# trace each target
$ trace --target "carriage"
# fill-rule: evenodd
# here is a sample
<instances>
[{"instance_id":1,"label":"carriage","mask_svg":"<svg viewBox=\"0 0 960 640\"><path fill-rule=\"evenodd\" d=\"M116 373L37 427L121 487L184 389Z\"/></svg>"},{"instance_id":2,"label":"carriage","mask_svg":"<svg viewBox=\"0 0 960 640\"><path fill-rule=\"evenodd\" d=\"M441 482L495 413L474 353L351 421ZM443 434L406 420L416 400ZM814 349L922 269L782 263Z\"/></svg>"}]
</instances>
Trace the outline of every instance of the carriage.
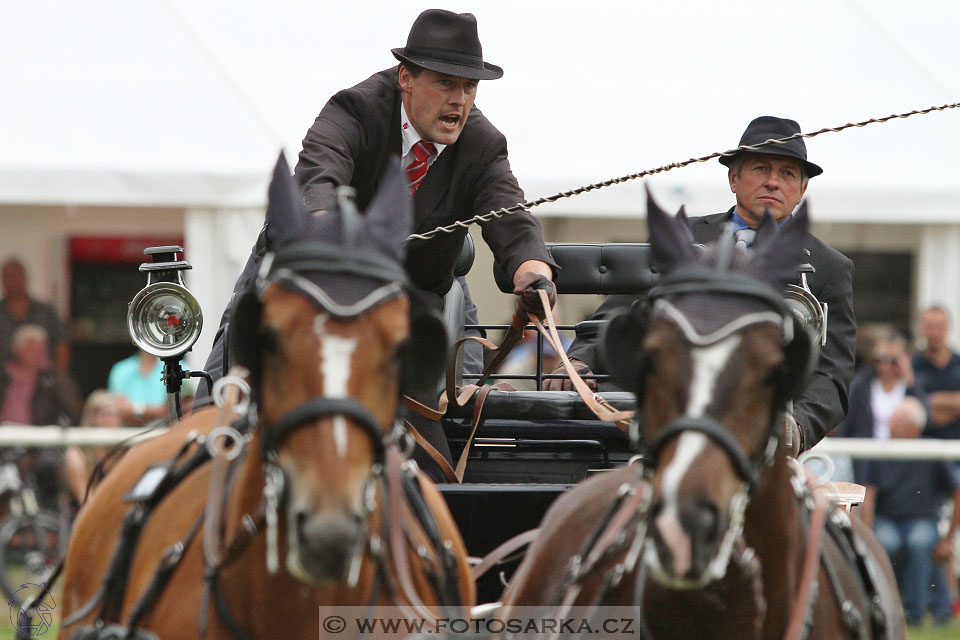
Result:
<instances>
[{"instance_id":1,"label":"carriage","mask_svg":"<svg viewBox=\"0 0 960 640\"><path fill-rule=\"evenodd\" d=\"M255 284L237 303L229 329L230 358L239 366L216 387L217 409L195 412L162 436L129 452L97 488L91 505L80 514L68 557L62 636L82 639L192 637L180 620L196 620L208 637L261 637L273 633L278 618L289 622L288 635L316 635L316 603L372 611L388 605L409 616L470 615L470 604L498 599L518 560L513 542L471 570L467 562L545 520L541 533L521 537L533 545L506 594L506 607L522 606L530 588L546 597L554 587L564 587L554 613L561 616L582 597L597 592L596 605L625 585L634 588L627 603L646 612L644 597L663 597L657 589L644 589L646 577L621 583L637 567L651 492L657 487L656 462L669 457L672 437L690 430L718 444L719 470L733 471L741 518L751 489L759 486L764 467L784 468L779 433L767 419L751 419L767 433L756 457L715 422L671 423L655 441L650 464L636 462L637 431L592 418L584 400L572 392L487 392L463 406L451 402L442 423L454 449L468 460L461 482L433 486L403 456L413 441L393 420L399 398L391 391L435 383L427 377L410 380L400 374L407 358L445 361L450 346L429 339L408 300L401 268L396 198L375 199L366 215L378 223L361 228L349 193L342 194L338 213L304 221L295 217L297 199L285 166L277 165L268 214L282 217L284 234ZM646 245L551 245L564 274L556 283L561 293L640 293L659 283ZM201 317L190 301L179 300L183 265L167 246L146 269L158 275L131 310L143 314L143 342L169 356L166 378L172 390L180 383L174 343L195 340ZM861 569L823 563L837 599L838 626L867 637L902 637L902 622L886 606L895 597L862 547L831 538ZM775 366L778 334L823 312L801 292L782 297L736 276L738 287L717 289L726 295L759 297L769 307L754 338L771 351L766 366ZM765 627L766 592L746 599L751 616L739 616L734 632ZM814 610L832 611L815 590L802 596L798 628L808 633ZM573 505L573 513L592 513L583 541L556 518ZM619 418L633 408L635 393L595 394ZM535 578L553 573L529 568L545 557L562 570L553 582L538 586ZM750 589L760 580L749 550L737 548L736 561L746 563ZM617 489L579 504L585 489L609 483L621 483ZM672 580L697 594L713 579L690 580L684 574ZM777 233L771 220L765 233L782 261L798 258L774 244ZM789 352L816 339L791 328ZM799 386L791 367L777 367L789 391ZM582 335L597 335L602 328L589 322L567 328ZM764 393L771 408L782 400L779 382ZM638 331L625 332L629 353L638 353ZM406 186L400 174L384 181L400 194ZM861 601L848 591L859 575L865 595ZM692 262L692 244L673 238ZM835 515L831 531L852 528ZM458 333L463 322L450 312L450 328ZM258 412L246 410L252 392ZM493 568L475 584L473 574ZM558 540L575 545L561 553ZM546 374L533 374L539 386ZM581 541L589 553L576 553Z\"/></svg>"}]
</instances>

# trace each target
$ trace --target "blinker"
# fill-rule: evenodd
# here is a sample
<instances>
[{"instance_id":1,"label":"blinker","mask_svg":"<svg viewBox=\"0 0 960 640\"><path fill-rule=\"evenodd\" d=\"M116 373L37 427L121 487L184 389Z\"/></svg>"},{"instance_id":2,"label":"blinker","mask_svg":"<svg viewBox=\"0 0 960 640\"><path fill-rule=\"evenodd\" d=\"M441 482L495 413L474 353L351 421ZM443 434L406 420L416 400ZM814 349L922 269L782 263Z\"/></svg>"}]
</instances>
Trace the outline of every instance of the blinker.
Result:
<instances>
[{"instance_id":1,"label":"blinker","mask_svg":"<svg viewBox=\"0 0 960 640\"><path fill-rule=\"evenodd\" d=\"M122 499L125 502L147 502L151 500L164 480L169 476L172 468L172 464L167 462L152 465L145 470L140 478L130 490Z\"/></svg>"}]
</instances>

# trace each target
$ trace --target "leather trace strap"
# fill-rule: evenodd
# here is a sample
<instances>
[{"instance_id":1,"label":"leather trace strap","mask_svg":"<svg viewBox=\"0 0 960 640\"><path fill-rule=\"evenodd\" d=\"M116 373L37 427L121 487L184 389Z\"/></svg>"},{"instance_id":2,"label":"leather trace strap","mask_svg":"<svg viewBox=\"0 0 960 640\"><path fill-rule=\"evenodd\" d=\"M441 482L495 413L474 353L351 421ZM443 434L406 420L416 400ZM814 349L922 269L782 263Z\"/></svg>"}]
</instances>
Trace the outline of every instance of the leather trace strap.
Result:
<instances>
[{"instance_id":1,"label":"leather trace strap","mask_svg":"<svg viewBox=\"0 0 960 640\"><path fill-rule=\"evenodd\" d=\"M792 608L784 636L784 640L802 640L808 630L806 626L812 616L817 584L816 573L819 569L822 551L822 533L825 527L826 515L832 504L829 497L829 489L823 485L813 488L814 507L810 519L810 523L804 555L803 564L798 583L798 594Z\"/></svg>"}]
</instances>

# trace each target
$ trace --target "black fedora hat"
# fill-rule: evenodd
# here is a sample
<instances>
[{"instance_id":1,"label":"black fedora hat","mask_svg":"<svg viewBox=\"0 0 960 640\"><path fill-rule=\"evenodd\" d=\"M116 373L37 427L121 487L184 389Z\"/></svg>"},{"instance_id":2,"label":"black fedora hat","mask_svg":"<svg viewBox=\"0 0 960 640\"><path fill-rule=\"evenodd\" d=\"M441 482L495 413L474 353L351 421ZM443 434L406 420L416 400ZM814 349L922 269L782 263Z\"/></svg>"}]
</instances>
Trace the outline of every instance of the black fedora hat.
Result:
<instances>
[{"instance_id":1,"label":"black fedora hat","mask_svg":"<svg viewBox=\"0 0 960 640\"><path fill-rule=\"evenodd\" d=\"M393 55L401 62L415 65L441 73L476 80L487 80L501 78L504 71L499 67L483 61L481 44L478 35L476 16L469 13L458 14L447 10L429 9L421 13L412 25L405 48L392 48Z\"/></svg>"},{"instance_id":2,"label":"black fedora hat","mask_svg":"<svg viewBox=\"0 0 960 640\"><path fill-rule=\"evenodd\" d=\"M741 138L738 146L751 145L758 145L770 139L782 139L787 138L801 131L799 124L793 120L769 116L762 116L755 119L748 125ZM807 152L803 138L795 138L785 143L764 145L761 149L750 151L740 151L731 156L722 156L718 159L722 165L729 166L742 153L750 153L783 156L795 158L803 162L806 176L810 178L820 175L823 171L821 167L807 160Z\"/></svg>"}]
</instances>

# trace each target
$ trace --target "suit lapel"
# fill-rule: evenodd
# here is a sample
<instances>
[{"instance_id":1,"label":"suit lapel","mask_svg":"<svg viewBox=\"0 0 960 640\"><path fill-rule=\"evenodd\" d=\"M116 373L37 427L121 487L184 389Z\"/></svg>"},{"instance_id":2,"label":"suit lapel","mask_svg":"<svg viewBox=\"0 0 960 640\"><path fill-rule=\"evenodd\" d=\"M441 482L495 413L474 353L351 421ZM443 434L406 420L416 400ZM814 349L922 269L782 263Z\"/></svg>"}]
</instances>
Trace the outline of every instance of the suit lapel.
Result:
<instances>
[{"instance_id":1,"label":"suit lapel","mask_svg":"<svg viewBox=\"0 0 960 640\"><path fill-rule=\"evenodd\" d=\"M699 223L692 226L692 230L696 243L706 244L714 241L718 239L723 228L724 223L728 222L732 217L733 208L724 213L709 215L699 219Z\"/></svg>"}]
</instances>

